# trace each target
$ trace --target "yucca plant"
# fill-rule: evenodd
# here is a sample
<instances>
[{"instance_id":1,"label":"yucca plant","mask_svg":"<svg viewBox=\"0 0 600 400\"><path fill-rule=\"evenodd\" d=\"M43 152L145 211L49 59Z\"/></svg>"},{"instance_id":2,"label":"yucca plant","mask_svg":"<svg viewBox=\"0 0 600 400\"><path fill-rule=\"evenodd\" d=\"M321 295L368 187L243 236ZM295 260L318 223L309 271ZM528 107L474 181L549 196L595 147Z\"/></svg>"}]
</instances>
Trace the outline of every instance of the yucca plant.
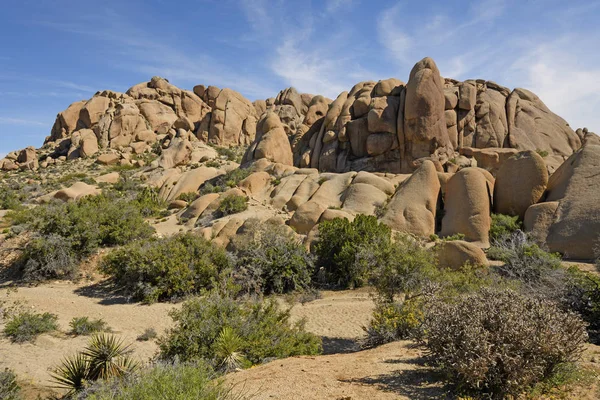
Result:
<instances>
[{"instance_id":1,"label":"yucca plant","mask_svg":"<svg viewBox=\"0 0 600 400\"><path fill-rule=\"evenodd\" d=\"M67 397L83 389L88 380L89 370L89 361L86 356L81 353L77 353L77 354L63 360L61 365L51 374L53 380L57 383L57 388L68 389Z\"/></svg>"},{"instance_id":2,"label":"yucca plant","mask_svg":"<svg viewBox=\"0 0 600 400\"><path fill-rule=\"evenodd\" d=\"M130 357L132 351L129 345L124 345L123 341L117 339L114 335L98 334L93 337L82 353L88 359L89 365L89 380L106 379L120 377L136 369L138 364Z\"/></svg>"},{"instance_id":3,"label":"yucca plant","mask_svg":"<svg viewBox=\"0 0 600 400\"><path fill-rule=\"evenodd\" d=\"M86 348L82 351L71 357L65 359L59 367L57 367L51 375L58 387L69 391L67 396L70 396L84 388L87 382L123 377L137 369L138 365L130 356L131 352L130 345L124 345L123 342L112 335L98 334L93 337Z\"/></svg>"},{"instance_id":4,"label":"yucca plant","mask_svg":"<svg viewBox=\"0 0 600 400\"><path fill-rule=\"evenodd\" d=\"M218 367L222 369L226 372L232 371L241 367L245 363L247 362L241 352L244 342L242 338L230 327L224 327L221 331L215 342L215 354Z\"/></svg>"}]
</instances>

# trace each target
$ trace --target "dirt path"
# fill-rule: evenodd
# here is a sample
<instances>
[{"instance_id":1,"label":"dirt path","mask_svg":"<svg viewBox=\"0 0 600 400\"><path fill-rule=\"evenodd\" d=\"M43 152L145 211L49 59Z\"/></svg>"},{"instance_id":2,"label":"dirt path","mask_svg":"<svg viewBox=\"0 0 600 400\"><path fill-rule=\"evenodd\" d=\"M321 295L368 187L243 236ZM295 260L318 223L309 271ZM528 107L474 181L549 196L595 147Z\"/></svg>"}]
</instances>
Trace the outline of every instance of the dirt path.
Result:
<instances>
[{"instance_id":1,"label":"dirt path","mask_svg":"<svg viewBox=\"0 0 600 400\"><path fill-rule=\"evenodd\" d=\"M411 342L396 342L373 349L349 354L337 354L315 357L296 357L274 361L268 364L228 375L227 381L235 385L235 392L248 395L254 400L276 399L281 400L311 400L320 399L353 400L365 399L374 400L401 399L439 399L446 398L445 392L441 384L432 379L430 371L422 365L421 351L415 348Z\"/></svg>"}]
</instances>

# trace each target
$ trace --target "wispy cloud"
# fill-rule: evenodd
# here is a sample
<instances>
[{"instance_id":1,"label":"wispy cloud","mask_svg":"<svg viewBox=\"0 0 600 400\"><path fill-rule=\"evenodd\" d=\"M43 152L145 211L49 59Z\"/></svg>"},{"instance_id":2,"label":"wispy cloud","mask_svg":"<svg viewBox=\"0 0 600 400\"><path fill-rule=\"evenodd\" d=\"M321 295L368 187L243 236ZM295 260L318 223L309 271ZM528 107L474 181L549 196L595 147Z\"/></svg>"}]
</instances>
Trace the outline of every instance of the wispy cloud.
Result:
<instances>
[{"instance_id":1,"label":"wispy cloud","mask_svg":"<svg viewBox=\"0 0 600 400\"><path fill-rule=\"evenodd\" d=\"M30 119L20 118L4 117L0 116L0 125L13 125L36 126L46 126L49 124L39 121L32 120Z\"/></svg>"},{"instance_id":2,"label":"wispy cloud","mask_svg":"<svg viewBox=\"0 0 600 400\"><path fill-rule=\"evenodd\" d=\"M339 10L347 9L354 5L358 1L354 0L326 0L326 12L331 13L335 12Z\"/></svg>"},{"instance_id":3,"label":"wispy cloud","mask_svg":"<svg viewBox=\"0 0 600 400\"><path fill-rule=\"evenodd\" d=\"M110 44L113 50L111 64L120 68L145 74L149 76L160 75L182 86L189 86L197 84L211 84L223 87L229 87L251 97L266 97L274 95L275 89L270 89L269 85L238 73L215 58L204 53L192 53L181 48L175 43L170 42L165 38L154 35L142 26L133 24L131 20L109 9L99 10L96 14L84 16L80 22L74 22L67 24L48 21L38 21L37 23L46 27L66 32L90 37L106 44Z\"/></svg>"}]
</instances>

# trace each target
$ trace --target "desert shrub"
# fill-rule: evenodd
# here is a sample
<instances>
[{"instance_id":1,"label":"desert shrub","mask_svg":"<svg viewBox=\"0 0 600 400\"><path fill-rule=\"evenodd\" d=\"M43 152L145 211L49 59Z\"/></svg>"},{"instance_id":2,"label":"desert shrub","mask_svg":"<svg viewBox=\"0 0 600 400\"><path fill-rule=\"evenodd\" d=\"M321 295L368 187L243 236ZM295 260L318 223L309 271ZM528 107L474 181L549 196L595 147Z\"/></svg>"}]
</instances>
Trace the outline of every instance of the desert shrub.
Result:
<instances>
[{"instance_id":1,"label":"desert shrub","mask_svg":"<svg viewBox=\"0 0 600 400\"><path fill-rule=\"evenodd\" d=\"M124 377L138 368L137 363L132 359L130 355L132 351L129 345L124 345L123 341L111 335L101 334L97 334L91 338L88 344L83 351L79 352L74 355L63 360L61 364L51 374L53 381L61 388L68 390L67 397L71 396L84 389L86 385L92 382L100 380L106 380Z\"/></svg>"},{"instance_id":2,"label":"desert shrub","mask_svg":"<svg viewBox=\"0 0 600 400\"><path fill-rule=\"evenodd\" d=\"M600 331L600 277L591 273L581 271L576 267L571 267L567 270L566 279L566 288L563 303L564 306L578 313L585 322L588 323L588 328L592 331ZM593 338L597 341L597 337Z\"/></svg>"},{"instance_id":3,"label":"desert shrub","mask_svg":"<svg viewBox=\"0 0 600 400\"><path fill-rule=\"evenodd\" d=\"M57 330L58 326L57 322L58 318L55 314L47 313L39 314L28 311L24 311L15 314L10 317L6 323L4 329L4 333L12 342L19 343L28 342L26 341L34 342L37 337L41 334L51 332Z\"/></svg>"},{"instance_id":4,"label":"desert shrub","mask_svg":"<svg viewBox=\"0 0 600 400\"><path fill-rule=\"evenodd\" d=\"M367 326L362 328L365 332L365 336L362 340L361 347L368 348L378 346L394 341L411 338L422 324L424 316L422 300L417 298L400 302L396 302L376 301L372 317Z\"/></svg>"},{"instance_id":5,"label":"desert shrub","mask_svg":"<svg viewBox=\"0 0 600 400\"><path fill-rule=\"evenodd\" d=\"M92 400L161 400L165 399L174 400L200 399L205 400L225 400L242 399L242 397L233 395L231 387L222 382L206 363L198 362L190 364L159 364L135 374L130 375L124 379L105 382L100 382L89 389L85 399Z\"/></svg>"},{"instance_id":6,"label":"desert shrub","mask_svg":"<svg viewBox=\"0 0 600 400\"><path fill-rule=\"evenodd\" d=\"M223 354L223 347L218 341L225 329L231 329L230 333L237 336L236 345L228 347L234 350L238 358L249 364L257 364L271 358L282 358L297 355L308 355L321 353L320 339L315 335L305 332L302 322L291 325L289 311L280 311L275 300L260 302L247 300L241 302L214 292L200 298L195 298L185 302L180 310L175 310L170 314L176 325L159 342L161 359L170 360L177 359L184 362L202 359L208 360L217 366L221 365L224 359L231 354Z\"/></svg>"},{"instance_id":7,"label":"desert shrub","mask_svg":"<svg viewBox=\"0 0 600 400\"><path fill-rule=\"evenodd\" d=\"M361 244L356 253L354 263L360 265L359 270L369 271L369 281L375 287L378 297L385 301L392 302L396 296L401 294L408 299L422 288L426 280L431 279L437 270L435 253L425 248L419 240L407 235L396 235L394 243L386 239Z\"/></svg>"},{"instance_id":8,"label":"desert shrub","mask_svg":"<svg viewBox=\"0 0 600 400\"><path fill-rule=\"evenodd\" d=\"M99 332L110 332L111 330L105 321L101 319L92 320L87 317L75 317L70 321L69 325L71 328L71 333L75 335L88 335Z\"/></svg>"},{"instance_id":9,"label":"desert shrub","mask_svg":"<svg viewBox=\"0 0 600 400\"><path fill-rule=\"evenodd\" d=\"M351 222L344 218L336 218L330 221L324 221L319 226L319 235L314 247L319 269L317 278L323 283L343 288L354 287L359 287L365 284L367 280L366 272L363 267L364 263L356 263L356 257L361 246L367 248L376 243L380 246L384 246L391 241L391 229L384 224L378 222L375 216L359 215Z\"/></svg>"},{"instance_id":10,"label":"desert shrub","mask_svg":"<svg viewBox=\"0 0 600 400\"><path fill-rule=\"evenodd\" d=\"M518 220L517 216L513 217L508 215L500 214L492 214L491 219L491 224L489 233L490 239L493 242L499 240L508 235L512 234L521 228L521 224Z\"/></svg>"},{"instance_id":11,"label":"desert shrub","mask_svg":"<svg viewBox=\"0 0 600 400\"><path fill-rule=\"evenodd\" d=\"M223 192L238 185L238 183L250 175L254 170L250 168L237 168L208 182L203 185L200 191L200 194L216 193Z\"/></svg>"},{"instance_id":12,"label":"desert shrub","mask_svg":"<svg viewBox=\"0 0 600 400\"><path fill-rule=\"evenodd\" d=\"M248 208L248 198L244 196L236 195L228 195L222 200L216 210L216 214L221 217L237 213L244 211Z\"/></svg>"},{"instance_id":13,"label":"desert shrub","mask_svg":"<svg viewBox=\"0 0 600 400\"><path fill-rule=\"evenodd\" d=\"M494 398L504 398L509 395L516 396L536 383L551 377L562 364L576 361L587 338L584 324L575 314L562 311L550 302L522 295L512 290L483 288L477 292L465 295L452 302L440 301L431 302L427 308L425 320L425 344L433 361L452 383L461 391L483 392Z\"/></svg>"},{"instance_id":14,"label":"desert shrub","mask_svg":"<svg viewBox=\"0 0 600 400\"><path fill-rule=\"evenodd\" d=\"M157 189L148 187L144 187L136 193L134 201L134 205L138 208L143 217L156 217L161 216L167 207L167 202L161 198Z\"/></svg>"},{"instance_id":15,"label":"desert shrub","mask_svg":"<svg viewBox=\"0 0 600 400\"><path fill-rule=\"evenodd\" d=\"M155 230L146 222L135 202L107 194L97 196L84 198L76 202L65 203L59 202L15 212L9 216L13 221L23 225L30 231L34 232L36 239L30 242L19 261L22 266L25 279L39 280L50 278L67 278L75 275L79 261L88 256L100 246L123 245L133 240L150 237Z\"/></svg>"},{"instance_id":16,"label":"desert shrub","mask_svg":"<svg viewBox=\"0 0 600 400\"><path fill-rule=\"evenodd\" d=\"M178 196L177 200L182 200L188 203L190 203L197 199L198 197L198 193L194 192L185 192L187 193L182 193Z\"/></svg>"},{"instance_id":17,"label":"desert shrub","mask_svg":"<svg viewBox=\"0 0 600 400\"><path fill-rule=\"evenodd\" d=\"M309 288L314 270L314 256L307 251L302 242L281 227L270 225L256 228L252 233L253 237L238 247L236 253L237 258L234 275L238 283L247 294L257 294L286 293L299 290L304 290Z\"/></svg>"},{"instance_id":18,"label":"desert shrub","mask_svg":"<svg viewBox=\"0 0 600 400\"><path fill-rule=\"evenodd\" d=\"M207 161L203 164L207 167L210 167L218 169L221 167L221 163L219 161L215 160L211 160Z\"/></svg>"},{"instance_id":19,"label":"desert shrub","mask_svg":"<svg viewBox=\"0 0 600 400\"><path fill-rule=\"evenodd\" d=\"M7 400L17 400L21 399L20 392L21 389L17 381L15 373L12 370L6 369L4 371L0 371L0 399Z\"/></svg>"},{"instance_id":20,"label":"desert shrub","mask_svg":"<svg viewBox=\"0 0 600 400\"><path fill-rule=\"evenodd\" d=\"M557 255L546 252L535 244L531 243L522 231L517 231L511 235L507 235L497 241L488 251L488 257L502 261L504 265L493 267L498 274L507 279L520 282L526 290L539 296L556 299L564 292L565 278L565 271L562 267L560 259Z\"/></svg>"},{"instance_id":21,"label":"desert shrub","mask_svg":"<svg viewBox=\"0 0 600 400\"><path fill-rule=\"evenodd\" d=\"M155 339L158 336L156 330L153 328L146 328L143 333L136 338L136 340L141 341L147 341Z\"/></svg>"},{"instance_id":22,"label":"desert shrub","mask_svg":"<svg viewBox=\"0 0 600 400\"><path fill-rule=\"evenodd\" d=\"M148 240L135 242L111 252L105 256L100 265L100 270L104 273L112 276L117 284L123 288L137 300L148 302L162 301L196 293L202 289L210 287L213 281L219 273L229 265L227 254L223 250L201 237L190 233L176 235L166 238L153 238Z\"/></svg>"},{"instance_id":23,"label":"desert shrub","mask_svg":"<svg viewBox=\"0 0 600 400\"><path fill-rule=\"evenodd\" d=\"M56 234L51 234L39 236L34 238L27 244L21 257L23 279L29 281L37 281L47 279L70 279L75 278L78 268L78 258L74 250L74 246L72 240Z\"/></svg>"},{"instance_id":24,"label":"desert shrub","mask_svg":"<svg viewBox=\"0 0 600 400\"><path fill-rule=\"evenodd\" d=\"M18 209L22 207L22 203L25 199L24 194L20 190L20 186L16 186L0 185L0 210L14 210Z\"/></svg>"}]
</instances>

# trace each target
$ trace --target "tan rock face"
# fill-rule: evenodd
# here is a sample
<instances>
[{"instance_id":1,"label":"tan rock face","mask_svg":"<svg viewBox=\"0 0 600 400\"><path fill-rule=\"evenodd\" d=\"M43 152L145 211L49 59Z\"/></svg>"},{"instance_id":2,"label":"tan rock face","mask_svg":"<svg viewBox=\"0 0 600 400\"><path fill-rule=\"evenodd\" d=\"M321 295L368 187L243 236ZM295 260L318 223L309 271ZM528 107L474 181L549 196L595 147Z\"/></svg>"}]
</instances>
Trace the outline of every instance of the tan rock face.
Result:
<instances>
[{"instance_id":1,"label":"tan rock face","mask_svg":"<svg viewBox=\"0 0 600 400\"><path fill-rule=\"evenodd\" d=\"M79 101L74 103L73 103L65 110L59 113L53 126L50 138L50 141L54 141L65 138L77 129L77 125L80 118L80 113L86 102L84 101Z\"/></svg>"},{"instance_id":2,"label":"tan rock face","mask_svg":"<svg viewBox=\"0 0 600 400\"><path fill-rule=\"evenodd\" d=\"M475 244L460 240L442 242L436 246L438 256L438 260L440 267L458 270L466 264L470 264L472 266L483 266L488 264L486 256L483 250Z\"/></svg>"},{"instance_id":3,"label":"tan rock face","mask_svg":"<svg viewBox=\"0 0 600 400\"><path fill-rule=\"evenodd\" d=\"M453 175L447 183L444 208L445 212L442 222L441 236L450 236L459 233L464 234L466 241L473 242L484 248L489 246L489 232L491 221L490 199L491 195L486 176L476 168L465 168Z\"/></svg>"},{"instance_id":4,"label":"tan rock face","mask_svg":"<svg viewBox=\"0 0 600 400\"><path fill-rule=\"evenodd\" d=\"M251 159L257 160L263 158L271 161L288 165L293 165L293 157L288 138L278 116L274 113L267 113L262 118L257 128L260 136L260 140L256 146Z\"/></svg>"},{"instance_id":5,"label":"tan rock face","mask_svg":"<svg viewBox=\"0 0 600 400\"><path fill-rule=\"evenodd\" d=\"M529 233L538 244L545 245L549 229L554 221L555 214L560 202L554 201L531 205L526 211L523 223L525 231Z\"/></svg>"},{"instance_id":6,"label":"tan rock face","mask_svg":"<svg viewBox=\"0 0 600 400\"><path fill-rule=\"evenodd\" d=\"M542 198L548 182L548 173L543 158L534 151L523 151L511 157L502 165L497 174L494 189L494 208L496 213L518 216L522 221L528 208L532 205L537 203Z\"/></svg>"},{"instance_id":7,"label":"tan rock face","mask_svg":"<svg viewBox=\"0 0 600 400\"><path fill-rule=\"evenodd\" d=\"M192 144L187 140L182 138L176 137L171 142L170 146L166 149L163 150L160 156L156 161L159 166L165 169L172 168L176 166L186 164L190 161L193 149Z\"/></svg>"},{"instance_id":8,"label":"tan rock face","mask_svg":"<svg viewBox=\"0 0 600 400\"><path fill-rule=\"evenodd\" d=\"M558 200L559 204L555 214L554 221L549 230L547 241L549 249L554 252L559 252L570 258L577 259L592 259L596 258L595 249L598 243L598 234L600 230L600 203L598 199L598 189L600 185L600 145L585 145L568 159L549 179L547 201Z\"/></svg>"},{"instance_id":9,"label":"tan rock face","mask_svg":"<svg viewBox=\"0 0 600 400\"><path fill-rule=\"evenodd\" d=\"M427 237L435 232L435 223L436 207L440 190L440 184L434 164L430 161L425 161L407 180L402 183L392 198L387 206L387 210L381 221L392 228L394 230L411 233L420 236Z\"/></svg>"},{"instance_id":10,"label":"tan rock face","mask_svg":"<svg viewBox=\"0 0 600 400\"><path fill-rule=\"evenodd\" d=\"M521 150L543 150L553 154L569 156L581 146L581 140L562 118L552 113L536 95L525 89L515 89L507 99L507 111L509 134L509 146Z\"/></svg>"},{"instance_id":11,"label":"tan rock face","mask_svg":"<svg viewBox=\"0 0 600 400\"><path fill-rule=\"evenodd\" d=\"M428 157L440 149L446 151L450 146L444 113L445 109L445 99L442 82L439 71L434 61L429 58L425 58L415 65L411 71L409 80L406 86L406 97L404 107L404 124L403 129L398 138L400 144L404 149L403 153L407 162L424 157Z\"/></svg>"},{"instance_id":12,"label":"tan rock face","mask_svg":"<svg viewBox=\"0 0 600 400\"><path fill-rule=\"evenodd\" d=\"M67 159L73 159L81 157L90 157L98 153L99 149L98 142L95 133L90 129L82 129L72 134L71 140L71 145L68 154Z\"/></svg>"},{"instance_id":13,"label":"tan rock face","mask_svg":"<svg viewBox=\"0 0 600 400\"><path fill-rule=\"evenodd\" d=\"M212 111L208 136L209 141L222 145L237 145L250 144L254 139L256 132L256 118L254 105L240 94L230 89L224 89L220 91L215 100L215 105Z\"/></svg>"}]
</instances>

